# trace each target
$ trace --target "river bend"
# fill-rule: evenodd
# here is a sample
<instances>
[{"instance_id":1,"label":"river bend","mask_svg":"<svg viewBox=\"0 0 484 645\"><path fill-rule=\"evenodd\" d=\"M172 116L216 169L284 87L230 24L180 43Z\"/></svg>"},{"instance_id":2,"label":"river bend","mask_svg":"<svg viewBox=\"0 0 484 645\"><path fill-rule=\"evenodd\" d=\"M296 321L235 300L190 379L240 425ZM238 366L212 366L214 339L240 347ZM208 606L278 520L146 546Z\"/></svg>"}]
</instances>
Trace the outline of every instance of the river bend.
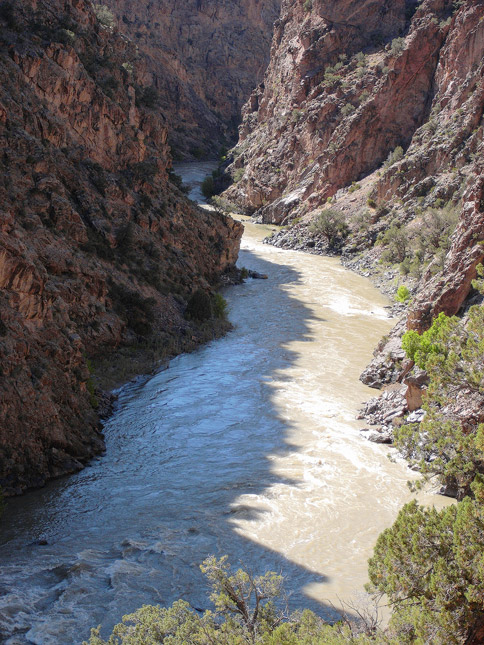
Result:
<instances>
[{"instance_id":1,"label":"river bend","mask_svg":"<svg viewBox=\"0 0 484 645\"><path fill-rule=\"evenodd\" d=\"M363 441L355 416L362 401L375 394L357 380L379 338L392 326L384 307L388 303L366 279L346 271L337 260L282 250L261 243L268 229L247 223L239 264L268 275L268 280L252 280L226 291L234 331L192 354L177 357L166 370L126 385L121 391L116 411L105 427L107 452L82 472L51 483L43 489L10 501L0 529L0 641L13 645L32 643L43 645L78 643L89 635L89 627L102 624L105 632L124 615L145 603L169 604L181 596L199 608L208 608L205 586L197 565L209 554L228 554L232 563L243 563L258 573L271 568L285 574L293 607L309 606L330 617L330 604L351 597L366 581L366 562L379 531L392 523L400 506L410 498L406 484L410 474L403 462L390 463L387 448Z\"/></svg>"}]
</instances>

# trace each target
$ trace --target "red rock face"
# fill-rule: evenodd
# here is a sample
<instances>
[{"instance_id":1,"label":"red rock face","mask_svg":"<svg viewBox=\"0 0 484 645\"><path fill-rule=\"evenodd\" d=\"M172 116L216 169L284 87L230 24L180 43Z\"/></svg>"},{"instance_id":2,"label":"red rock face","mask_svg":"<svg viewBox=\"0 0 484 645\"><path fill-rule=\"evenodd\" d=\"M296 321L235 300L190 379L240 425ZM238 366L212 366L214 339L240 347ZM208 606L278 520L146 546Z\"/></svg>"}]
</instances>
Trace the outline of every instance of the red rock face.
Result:
<instances>
[{"instance_id":1,"label":"red rock face","mask_svg":"<svg viewBox=\"0 0 484 645\"><path fill-rule=\"evenodd\" d=\"M408 328L424 331L431 325L433 318L442 312L449 316L457 314L468 296L472 285L472 281L477 277L476 266L484 261L484 168L482 164L482 155L484 148L481 144L479 162L475 168L475 176L469 179L470 186L464 196L464 204L457 229L454 234L452 245L446 257L443 271L433 278L429 275L424 276L423 286L420 290L408 316Z\"/></svg>"},{"instance_id":2,"label":"red rock face","mask_svg":"<svg viewBox=\"0 0 484 645\"><path fill-rule=\"evenodd\" d=\"M184 332L183 301L196 288L207 288L236 260L242 227L230 219L195 208L169 180L167 170L170 166L166 123L156 110L136 105L135 48L117 33L99 25L89 3L78 0L28 0L2 9L0 20L0 137L2 144L0 169L0 484L8 493L43 484L49 478L78 469L103 446L86 357L108 353L117 347L147 342L156 335L161 344Z\"/></svg>"},{"instance_id":3,"label":"red rock face","mask_svg":"<svg viewBox=\"0 0 484 645\"><path fill-rule=\"evenodd\" d=\"M145 69L140 78L143 85L155 87L160 97L160 107L170 127L170 140L176 153L183 156L218 155L220 145L234 142L241 109L254 87L261 81L268 62L273 23L279 15L281 0L232 0L226 3L219 0L157 0L148 3L141 0L107 0L106 4L116 16L117 25L145 55Z\"/></svg>"},{"instance_id":4,"label":"red rock face","mask_svg":"<svg viewBox=\"0 0 484 645\"><path fill-rule=\"evenodd\" d=\"M422 278L408 324L422 330L440 310L452 315L459 310L469 293L476 266L483 258L482 157L484 94L484 1L466 0L458 5L447 0L426 0L419 5L401 2L332 2L289 0L283 3L281 20L276 24L270 63L264 81L246 104L232 171L239 180L226 191L226 197L265 222L287 223L296 218L307 218L332 197L332 208L340 208L350 225L353 217L364 215L367 197L405 226L421 221L426 209L448 202L461 210L461 218L441 273L433 262ZM392 223L374 210L368 219L374 239ZM402 148L401 158L384 162L398 145ZM353 198L346 189L358 181L363 185Z\"/></svg>"}]
</instances>

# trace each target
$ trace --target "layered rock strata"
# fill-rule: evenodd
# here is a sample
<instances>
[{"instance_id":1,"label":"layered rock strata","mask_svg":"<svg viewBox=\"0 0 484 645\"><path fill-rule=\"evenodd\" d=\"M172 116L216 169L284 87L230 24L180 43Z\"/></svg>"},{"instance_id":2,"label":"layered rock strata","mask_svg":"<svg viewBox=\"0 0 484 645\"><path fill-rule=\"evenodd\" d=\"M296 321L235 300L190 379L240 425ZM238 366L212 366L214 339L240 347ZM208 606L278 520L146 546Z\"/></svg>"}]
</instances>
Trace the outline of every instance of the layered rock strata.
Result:
<instances>
[{"instance_id":1,"label":"layered rock strata","mask_svg":"<svg viewBox=\"0 0 484 645\"><path fill-rule=\"evenodd\" d=\"M136 92L141 83L136 70L144 67L134 46L109 26L100 25L91 4L82 0L27 0L21 3L3 2L0 6L0 194L0 484L8 494L42 484L48 479L77 469L103 447L96 409L98 405L88 359L107 354L122 346L173 345L173 339L198 333L195 326L184 321L183 312L188 296L198 288L207 290L236 261L242 226L220 215L201 210L187 200L169 178L170 161L165 121L156 110L136 103Z\"/></svg>"}]
</instances>

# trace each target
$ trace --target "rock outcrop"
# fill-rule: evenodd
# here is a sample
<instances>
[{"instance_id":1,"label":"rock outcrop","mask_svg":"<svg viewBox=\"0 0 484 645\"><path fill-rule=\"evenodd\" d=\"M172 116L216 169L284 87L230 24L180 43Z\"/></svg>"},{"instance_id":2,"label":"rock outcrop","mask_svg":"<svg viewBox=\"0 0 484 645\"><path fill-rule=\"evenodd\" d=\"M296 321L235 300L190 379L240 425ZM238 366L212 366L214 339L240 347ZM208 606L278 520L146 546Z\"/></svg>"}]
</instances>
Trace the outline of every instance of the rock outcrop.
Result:
<instances>
[{"instance_id":1,"label":"rock outcrop","mask_svg":"<svg viewBox=\"0 0 484 645\"><path fill-rule=\"evenodd\" d=\"M306 248L312 252L342 251L349 265L354 253L368 249L366 264L374 265L381 259L384 246L374 247L389 228L400 229L405 236L391 262L402 262L419 230L423 236L432 209L452 208L461 215L447 254L421 256L420 283L414 282L414 299L408 325L422 330L438 312L456 313L469 295L476 266L484 257L482 173L484 88L484 1L425 0L421 3L376 1L359 3L286 0L275 32L270 65L264 80L246 105L231 171L236 180L224 196L263 222L293 224L273 239L280 246ZM315 214L329 209L340 213L350 232L331 240L309 226ZM365 260L359 257L356 268L365 266Z\"/></svg>"},{"instance_id":2,"label":"rock outcrop","mask_svg":"<svg viewBox=\"0 0 484 645\"><path fill-rule=\"evenodd\" d=\"M91 4L82 0L28 0L0 3L0 136L2 147L0 162L0 484L8 493L43 484L47 479L76 470L104 446L98 425L97 402L88 359L105 355L122 346L156 343L167 348L198 331L182 317L187 298L197 289L209 290L221 274L236 261L242 226L228 218L196 208L169 179L170 160L166 124L158 112L136 101L136 90L142 83L136 72L143 67L135 47L113 29L98 22Z\"/></svg>"},{"instance_id":3,"label":"rock outcrop","mask_svg":"<svg viewBox=\"0 0 484 645\"><path fill-rule=\"evenodd\" d=\"M144 87L154 89L159 99L159 106L166 118L170 131L170 142L175 153L183 157L218 156L221 146L232 145L236 139L241 109L253 89L262 79L268 63L273 24L279 15L281 0L157 0L153 2L138 0L105 0L104 4L110 8L115 17L118 28L126 34L143 54L144 74L139 76L141 84L141 99Z\"/></svg>"}]
</instances>

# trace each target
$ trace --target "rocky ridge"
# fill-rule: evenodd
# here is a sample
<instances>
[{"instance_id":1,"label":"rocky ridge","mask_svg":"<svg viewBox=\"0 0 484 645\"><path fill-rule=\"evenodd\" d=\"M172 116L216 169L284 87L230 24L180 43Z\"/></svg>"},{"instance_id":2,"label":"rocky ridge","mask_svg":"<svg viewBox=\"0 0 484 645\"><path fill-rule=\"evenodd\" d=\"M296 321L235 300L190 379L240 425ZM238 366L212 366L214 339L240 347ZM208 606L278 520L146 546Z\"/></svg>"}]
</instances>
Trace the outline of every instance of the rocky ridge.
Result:
<instances>
[{"instance_id":1,"label":"rocky ridge","mask_svg":"<svg viewBox=\"0 0 484 645\"><path fill-rule=\"evenodd\" d=\"M49 478L79 469L91 456L104 448L96 411L99 405L89 363L122 347L157 346L162 355L195 343L202 334L201 326L185 320L183 313L188 298L197 288L208 292L223 272L236 262L242 225L219 214L197 209L171 181L167 124L157 111L136 101L136 88L143 84L136 71L144 66L133 44L110 27L100 24L90 3L83 0L27 0L21 3L0 3L0 138L3 146L0 161L0 403L0 484L8 494L42 484Z\"/></svg>"},{"instance_id":2,"label":"rocky ridge","mask_svg":"<svg viewBox=\"0 0 484 645\"><path fill-rule=\"evenodd\" d=\"M143 56L144 72L139 76L142 87L155 90L161 111L165 115L170 131L170 142L176 154L183 157L218 156L221 146L235 143L241 109L254 87L261 81L268 62L273 23L279 15L281 0L238 0L227 2L216 0L157 0L151 3L128 0L104 0L114 15L118 29L131 39Z\"/></svg>"}]
</instances>

